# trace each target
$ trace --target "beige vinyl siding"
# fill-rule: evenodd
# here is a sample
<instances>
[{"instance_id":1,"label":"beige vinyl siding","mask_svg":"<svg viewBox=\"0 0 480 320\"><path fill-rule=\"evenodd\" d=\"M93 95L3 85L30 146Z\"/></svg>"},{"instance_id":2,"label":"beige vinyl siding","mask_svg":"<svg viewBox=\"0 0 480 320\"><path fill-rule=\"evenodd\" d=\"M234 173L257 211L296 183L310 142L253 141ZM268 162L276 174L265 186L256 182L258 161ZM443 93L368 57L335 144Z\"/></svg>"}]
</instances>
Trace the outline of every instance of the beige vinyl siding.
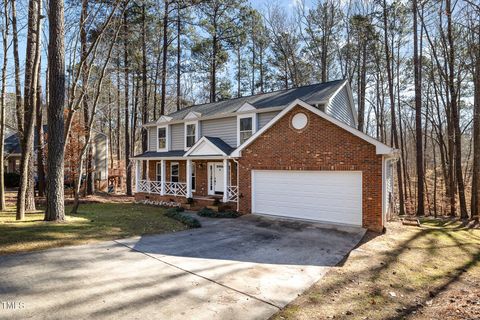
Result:
<instances>
[{"instance_id":1,"label":"beige vinyl siding","mask_svg":"<svg viewBox=\"0 0 480 320\"><path fill-rule=\"evenodd\" d=\"M95 179L104 180L108 180L108 139L105 135L99 134L95 138L94 142L95 144L95 152L94 156L95 166Z\"/></svg>"},{"instance_id":2,"label":"beige vinyl siding","mask_svg":"<svg viewBox=\"0 0 480 320\"><path fill-rule=\"evenodd\" d=\"M151 151L156 151L157 149L157 127L151 127L147 130L149 130L148 135L149 141L148 150Z\"/></svg>"},{"instance_id":3,"label":"beige vinyl siding","mask_svg":"<svg viewBox=\"0 0 480 320\"><path fill-rule=\"evenodd\" d=\"M205 136L218 137L231 146L234 147L237 145L237 117L227 117L225 118L206 120L201 122L201 136Z\"/></svg>"},{"instance_id":4,"label":"beige vinyl siding","mask_svg":"<svg viewBox=\"0 0 480 320\"><path fill-rule=\"evenodd\" d=\"M344 87L332 100L329 105L327 109L326 113L343 122L351 126L355 126L354 120L350 104L346 87Z\"/></svg>"},{"instance_id":5,"label":"beige vinyl siding","mask_svg":"<svg viewBox=\"0 0 480 320\"><path fill-rule=\"evenodd\" d=\"M260 129L263 127L275 117L279 112L280 111L274 111L272 112L258 113L258 129Z\"/></svg>"},{"instance_id":6,"label":"beige vinyl siding","mask_svg":"<svg viewBox=\"0 0 480 320\"><path fill-rule=\"evenodd\" d=\"M170 126L170 136L171 138L170 143L171 141L170 148L172 150L183 150L185 146L184 141L184 125L185 124L182 123L178 124L174 124Z\"/></svg>"}]
</instances>

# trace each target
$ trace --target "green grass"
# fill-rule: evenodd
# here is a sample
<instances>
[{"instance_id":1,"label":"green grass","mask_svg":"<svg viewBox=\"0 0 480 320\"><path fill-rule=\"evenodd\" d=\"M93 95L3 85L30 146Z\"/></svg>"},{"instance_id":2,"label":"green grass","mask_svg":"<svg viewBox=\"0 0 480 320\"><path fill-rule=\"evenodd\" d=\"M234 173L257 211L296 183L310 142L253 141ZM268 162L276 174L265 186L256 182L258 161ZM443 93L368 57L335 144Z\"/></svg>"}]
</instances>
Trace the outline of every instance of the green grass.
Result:
<instances>
[{"instance_id":1,"label":"green grass","mask_svg":"<svg viewBox=\"0 0 480 320\"><path fill-rule=\"evenodd\" d=\"M66 222L62 223L43 222L44 212L26 214L25 221L15 221L15 213L13 209L0 213L0 255L37 250L68 245L75 245L88 243L96 241L116 239L145 234L174 232L188 228L182 223L165 216L166 209L134 203L93 203L80 205L79 213L75 215L67 215ZM66 213L70 212L71 206L66 206Z\"/></svg>"},{"instance_id":2,"label":"green grass","mask_svg":"<svg viewBox=\"0 0 480 320\"><path fill-rule=\"evenodd\" d=\"M387 224L387 234L378 236L370 235L358 249L353 251L343 263L329 271L326 276L305 293L272 318L276 319L324 319L328 318L343 319L400 319L419 316L419 312L413 313L428 301L458 283L463 285L462 278L480 279L480 229L469 228L456 221L426 219L422 221L422 227L403 226L397 222ZM472 289L464 286L467 291Z\"/></svg>"}]
</instances>

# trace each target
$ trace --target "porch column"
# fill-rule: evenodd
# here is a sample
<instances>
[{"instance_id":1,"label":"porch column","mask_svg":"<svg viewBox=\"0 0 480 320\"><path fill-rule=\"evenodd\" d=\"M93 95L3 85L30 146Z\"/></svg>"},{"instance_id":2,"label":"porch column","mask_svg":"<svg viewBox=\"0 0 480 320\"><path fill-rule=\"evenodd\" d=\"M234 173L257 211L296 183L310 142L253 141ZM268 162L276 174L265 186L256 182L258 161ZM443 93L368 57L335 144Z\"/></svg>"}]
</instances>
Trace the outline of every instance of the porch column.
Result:
<instances>
[{"instance_id":1,"label":"porch column","mask_svg":"<svg viewBox=\"0 0 480 320\"><path fill-rule=\"evenodd\" d=\"M141 160L136 160L135 163L136 163L135 170L136 187L135 192L136 190L136 193L140 192L140 178L141 180L140 172L140 168Z\"/></svg>"},{"instance_id":2,"label":"porch column","mask_svg":"<svg viewBox=\"0 0 480 320\"><path fill-rule=\"evenodd\" d=\"M192 178L191 180L192 174L192 163L191 159L187 159L186 168L186 182L187 190L186 197L188 198L192 198Z\"/></svg>"},{"instance_id":3,"label":"porch column","mask_svg":"<svg viewBox=\"0 0 480 320\"><path fill-rule=\"evenodd\" d=\"M166 175L165 164L166 166L165 160L162 159L161 162L161 190L160 195L165 195L165 187Z\"/></svg>"},{"instance_id":4,"label":"porch column","mask_svg":"<svg viewBox=\"0 0 480 320\"><path fill-rule=\"evenodd\" d=\"M229 173L230 173L229 166L229 161L228 159L224 159L223 162L224 173L223 180L223 184L224 188L223 193L223 201L224 203L228 201L228 191Z\"/></svg>"},{"instance_id":5,"label":"porch column","mask_svg":"<svg viewBox=\"0 0 480 320\"><path fill-rule=\"evenodd\" d=\"M146 190L149 194L151 191L150 181L149 174L149 161L147 158L146 163L146 182L147 190Z\"/></svg>"}]
</instances>

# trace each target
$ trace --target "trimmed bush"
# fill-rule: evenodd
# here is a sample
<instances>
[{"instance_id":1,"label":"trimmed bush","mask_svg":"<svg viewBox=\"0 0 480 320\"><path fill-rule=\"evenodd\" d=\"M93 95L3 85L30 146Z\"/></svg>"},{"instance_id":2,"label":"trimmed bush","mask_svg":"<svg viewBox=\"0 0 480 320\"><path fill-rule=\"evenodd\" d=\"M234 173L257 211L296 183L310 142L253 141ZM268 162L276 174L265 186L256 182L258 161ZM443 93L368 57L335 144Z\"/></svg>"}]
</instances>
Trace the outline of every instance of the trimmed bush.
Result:
<instances>
[{"instance_id":1,"label":"trimmed bush","mask_svg":"<svg viewBox=\"0 0 480 320\"><path fill-rule=\"evenodd\" d=\"M9 173L5 173L4 176L4 181L5 187L10 188L15 188L19 187L20 177L21 176L17 173L13 172Z\"/></svg>"},{"instance_id":2,"label":"trimmed bush","mask_svg":"<svg viewBox=\"0 0 480 320\"><path fill-rule=\"evenodd\" d=\"M174 219L183 223L189 227L192 228L200 228L201 226L200 222L195 218L183 213L184 209L180 207L176 207L178 208L173 208L166 210L165 215L170 218Z\"/></svg>"},{"instance_id":3,"label":"trimmed bush","mask_svg":"<svg viewBox=\"0 0 480 320\"><path fill-rule=\"evenodd\" d=\"M230 210L222 212L217 212L211 209L207 208L203 208L197 213L198 215L203 217L218 218L236 218L240 216L241 214L236 211Z\"/></svg>"}]
</instances>

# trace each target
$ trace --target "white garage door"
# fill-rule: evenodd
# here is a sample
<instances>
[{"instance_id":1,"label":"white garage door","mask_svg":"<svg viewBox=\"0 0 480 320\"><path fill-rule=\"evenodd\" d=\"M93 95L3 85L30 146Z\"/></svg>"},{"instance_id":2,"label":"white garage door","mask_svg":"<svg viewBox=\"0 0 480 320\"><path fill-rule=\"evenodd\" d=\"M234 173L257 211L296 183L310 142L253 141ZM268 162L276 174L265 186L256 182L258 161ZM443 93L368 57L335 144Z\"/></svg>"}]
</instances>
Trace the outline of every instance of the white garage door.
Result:
<instances>
[{"instance_id":1,"label":"white garage door","mask_svg":"<svg viewBox=\"0 0 480 320\"><path fill-rule=\"evenodd\" d=\"M252 213L265 214L320 221L362 226L362 172L338 171L297 171L275 170L252 170Z\"/></svg>"}]
</instances>

